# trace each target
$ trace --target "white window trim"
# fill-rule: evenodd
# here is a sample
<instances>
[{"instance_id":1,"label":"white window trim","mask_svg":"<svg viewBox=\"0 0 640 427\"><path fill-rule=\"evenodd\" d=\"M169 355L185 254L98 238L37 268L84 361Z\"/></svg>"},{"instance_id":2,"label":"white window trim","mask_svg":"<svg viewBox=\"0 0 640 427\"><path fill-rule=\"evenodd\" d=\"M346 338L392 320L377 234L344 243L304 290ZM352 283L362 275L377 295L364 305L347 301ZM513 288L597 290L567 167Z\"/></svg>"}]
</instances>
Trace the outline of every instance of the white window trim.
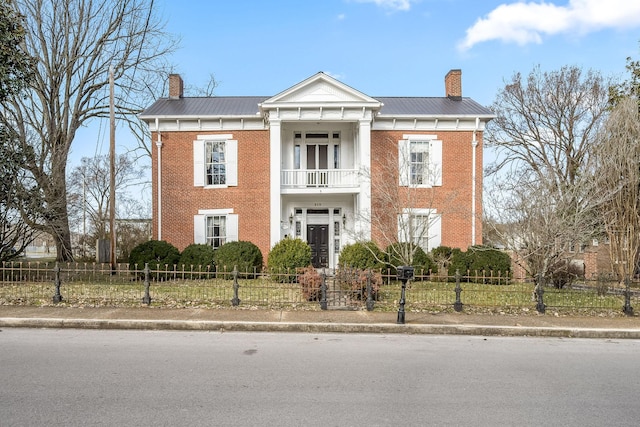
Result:
<instances>
[{"instance_id":1,"label":"white window trim","mask_svg":"<svg viewBox=\"0 0 640 427\"><path fill-rule=\"evenodd\" d=\"M427 225L427 243L428 247L423 249L426 253L437 247L441 246L442 236L442 214L438 213L437 209L421 208L404 208L398 219L398 227L400 227L400 216L404 217L413 216L428 216L432 218ZM398 242L406 242L408 237L400 233L403 231L398 228Z\"/></svg>"},{"instance_id":2,"label":"white window trim","mask_svg":"<svg viewBox=\"0 0 640 427\"><path fill-rule=\"evenodd\" d=\"M227 229L226 230L225 243L233 241L238 241L239 224L238 223L238 215L233 213L233 208L227 208L225 209L199 209L197 215L194 215L194 243L206 244L206 218L210 216L224 216L228 219L225 225Z\"/></svg>"},{"instance_id":3,"label":"white window trim","mask_svg":"<svg viewBox=\"0 0 640 427\"><path fill-rule=\"evenodd\" d=\"M197 135L197 139L193 141L193 167L194 179L193 183L194 187L201 187L207 189L213 189L233 187L238 186L238 141L233 139L233 134L215 134L211 135ZM217 185L206 185L205 156L205 144L208 142L225 142L225 177L226 183Z\"/></svg>"},{"instance_id":4,"label":"white window trim","mask_svg":"<svg viewBox=\"0 0 640 427\"><path fill-rule=\"evenodd\" d=\"M398 141L399 181L399 186L415 188L430 188L442 186L442 140L438 140L437 135L421 134L404 134L402 140ZM429 155L428 159L429 163L430 179L431 182L424 184L411 184L411 142L429 142Z\"/></svg>"}]
</instances>

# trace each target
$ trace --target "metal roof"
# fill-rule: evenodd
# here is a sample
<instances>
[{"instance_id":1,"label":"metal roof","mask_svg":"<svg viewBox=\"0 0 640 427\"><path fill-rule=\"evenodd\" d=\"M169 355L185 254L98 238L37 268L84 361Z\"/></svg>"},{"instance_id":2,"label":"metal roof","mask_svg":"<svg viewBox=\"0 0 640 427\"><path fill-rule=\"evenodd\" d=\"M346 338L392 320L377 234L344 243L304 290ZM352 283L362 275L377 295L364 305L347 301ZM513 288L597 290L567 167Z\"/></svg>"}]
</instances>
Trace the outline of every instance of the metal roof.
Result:
<instances>
[{"instance_id":1,"label":"metal roof","mask_svg":"<svg viewBox=\"0 0 640 427\"><path fill-rule=\"evenodd\" d=\"M492 116L495 114L489 109L482 106L470 98L462 98L458 100L454 100L446 97L374 97L384 104L378 115L385 116Z\"/></svg>"},{"instance_id":2,"label":"metal roof","mask_svg":"<svg viewBox=\"0 0 640 427\"><path fill-rule=\"evenodd\" d=\"M258 105L271 97L265 96L217 96L207 97L161 98L140 114L141 119L192 117L256 116L260 113ZM463 98L456 100L445 97L373 97L384 104L378 115L390 117L397 116L494 116L493 112L469 98Z\"/></svg>"},{"instance_id":3,"label":"metal roof","mask_svg":"<svg viewBox=\"0 0 640 427\"><path fill-rule=\"evenodd\" d=\"M174 118L184 116L194 117L243 116L256 116L259 112L258 104L270 98L266 96L262 97L253 97L231 96L229 97L219 96L213 97L195 97L173 98L163 98L159 99L147 109L143 111L139 117L144 118L169 117Z\"/></svg>"}]
</instances>

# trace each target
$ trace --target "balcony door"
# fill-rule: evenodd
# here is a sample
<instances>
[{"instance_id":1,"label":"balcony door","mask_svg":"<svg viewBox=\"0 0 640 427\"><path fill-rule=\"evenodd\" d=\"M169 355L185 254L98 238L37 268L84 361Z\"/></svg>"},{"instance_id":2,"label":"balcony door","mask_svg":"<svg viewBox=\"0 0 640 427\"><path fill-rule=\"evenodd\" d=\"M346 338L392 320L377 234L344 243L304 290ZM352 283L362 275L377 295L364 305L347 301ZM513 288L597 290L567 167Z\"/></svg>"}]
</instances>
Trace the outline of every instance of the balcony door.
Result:
<instances>
[{"instance_id":1,"label":"balcony door","mask_svg":"<svg viewBox=\"0 0 640 427\"><path fill-rule=\"evenodd\" d=\"M308 177L307 182L309 186L324 186L328 185L328 177L327 172L329 161L328 138L328 134L322 133L317 134L306 134L306 162L308 173Z\"/></svg>"}]
</instances>

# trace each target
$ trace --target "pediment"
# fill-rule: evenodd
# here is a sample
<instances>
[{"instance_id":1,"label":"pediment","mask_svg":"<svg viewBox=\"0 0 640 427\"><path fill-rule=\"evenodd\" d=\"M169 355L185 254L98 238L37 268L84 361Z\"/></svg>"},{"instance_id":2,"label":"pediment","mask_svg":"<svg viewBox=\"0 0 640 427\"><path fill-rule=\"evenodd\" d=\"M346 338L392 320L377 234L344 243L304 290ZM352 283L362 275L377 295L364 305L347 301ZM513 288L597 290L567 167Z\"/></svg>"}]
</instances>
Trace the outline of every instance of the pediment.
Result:
<instances>
[{"instance_id":1,"label":"pediment","mask_svg":"<svg viewBox=\"0 0 640 427\"><path fill-rule=\"evenodd\" d=\"M373 107L380 104L380 102L340 82L324 73L319 73L311 77L286 90L262 103L262 107L273 106L277 104L294 104L298 105L311 104L315 105L322 104L369 104Z\"/></svg>"}]
</instances>

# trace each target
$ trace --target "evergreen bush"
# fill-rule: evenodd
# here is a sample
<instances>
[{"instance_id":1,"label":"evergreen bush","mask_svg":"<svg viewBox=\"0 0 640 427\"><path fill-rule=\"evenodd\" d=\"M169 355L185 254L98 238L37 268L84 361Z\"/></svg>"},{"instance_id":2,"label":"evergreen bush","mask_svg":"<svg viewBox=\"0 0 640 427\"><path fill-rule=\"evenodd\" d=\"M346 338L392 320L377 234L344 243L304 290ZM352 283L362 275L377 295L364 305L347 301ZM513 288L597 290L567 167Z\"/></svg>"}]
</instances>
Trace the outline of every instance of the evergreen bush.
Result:
<instances>
[{"instance_id":1,"label":"evergreen bush","mask_svg":"<svg viewBox=\"0 0 640 427\"><path fill-rule=\"evenodd\" d=\"M383 252L379 249L375 243L371 241L365 242L358 242L344 246L340 253L338 262L340 266L360 269L364 270L371 269L376 270L383 269L385 266L384 262L385 256Z\"/></svg>"},{"instance_id":2,"label":"evergreen bush","mask_svg":"<svg viewBox=\"0 0 640 427\"><path fill-rule=\"evenodd\" d=\"M173 271L175 267L180 261L180 251L174 246L165 241L151 240L140 244L131 250L129 261L130 269L140 271L144 269L146 263L153 272L152 277L157 278L166 278L167 274L158 273L164 271Z\"/></svg>"},{"instance_id":3,"label":"evergreen bush","mask_svg":"<svg viewBox=\"0 0 640 427\"><path fill-rule=\"evenodd\" d=\"M287 237L276 243L269 253L268 258L268 266L269 272L273 275L274 279L280 282L288 282L294 280L298 269L310 266L312 258L311 248L307 243L298 238L293 238Z\"/></svg>"},{"instance_id":4,"label":"evergreen bush","mask_svg":"<svg viewBox=\"0 0 640 427\"><path fill-rule=\"evenodd\" d=\"M263 257L259 248L251 242L247 241L235 241L225 243L215 251L214 258L215 265L218 272L230 272L237 267L239 273L248 276L254 274L262 269L263 261Z\"/></svg>"},{"instance_id":5,"label":"evergreen bush","mask_svg":"<svg viewBox=\"0 0 640 427\"><path fill-rule=\"evenodd\" d=\"M433 272L437 272L437 267L435 263L432 259L421 247L413 245L409 243L395 243L388 246L385 250L387 257L387 263L390 268L389 274L393 276L397 275L396 267L406 264L402 260L400 254L407 254L413 251L411 266L413 266L415 271L415 277L418 278L429 275Z\"/></svg>"},{"instance_id":6,"label":"evergreen bush","mask_svg":"<svg viewBox=\"0 0 640 427\"><path fill-rule=\"evenodd\" d=\"M214 253L215 251L212 246L205 244L191 244L185 248L180 257L179 264L179 269L190 272L200 272L205 274L198 275L198 277L205 277L207 273L214 271L213 265Z\"/></svg>"}]
</instances>

